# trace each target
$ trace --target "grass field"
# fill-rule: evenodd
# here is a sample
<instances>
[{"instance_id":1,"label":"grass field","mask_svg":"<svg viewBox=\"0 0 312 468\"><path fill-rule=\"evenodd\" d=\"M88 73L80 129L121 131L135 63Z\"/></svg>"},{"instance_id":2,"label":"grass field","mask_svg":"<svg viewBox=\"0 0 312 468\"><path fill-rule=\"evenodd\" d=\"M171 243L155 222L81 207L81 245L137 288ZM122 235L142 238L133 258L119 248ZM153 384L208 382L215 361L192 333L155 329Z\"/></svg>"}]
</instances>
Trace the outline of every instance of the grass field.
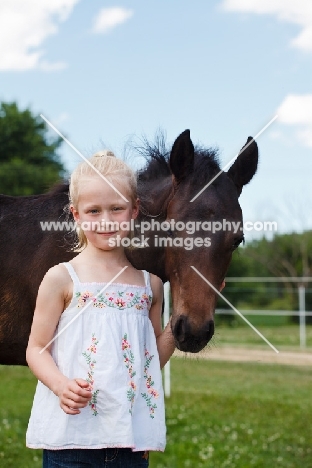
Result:
<instances>
[{"instance_id":1,"label":"grass field","mask_svg":"<svg viewBox=\"0 0 312 468\"><path fill-rule=\"evenodd\" d=\"M151 453L151 468L209 467L218 468L228 467L243 468L312 468L312 435L310 424L312 409L311 391L312 387L312 373L308 367L298 367L244 363L217 362L192 359L172 358L172 396L166 401L167 413L167 447L165 453ZM24 440L35 384L35 379L27 368L1 366L0 371L1 384L0 389L0 466L4 468L39 468L41 464L41 452L24 448Z\"/></svg>"},{"instance_id":2,"label":"grass field","mask_svg":"<svg viewBox=\"0 0 312 468\"><path fill-rule=\"evenodd\" d=\"M214 336L212 340L211 346L221 346L233 345L255 347L262 346L269 349L267 344L246 324L239 318L237 320L234 326L229 326L220 321L220 317L216 317L216 327ZM257 320L257 316L247 316L247 318L273 345L282 350L290 350L295 351L299 350L300 340L299 329L299 325L284 325L268 323ZM308 325L306 328L306 339L307 351L312 350L312 325Z\"/></svg>"}]
</instances>

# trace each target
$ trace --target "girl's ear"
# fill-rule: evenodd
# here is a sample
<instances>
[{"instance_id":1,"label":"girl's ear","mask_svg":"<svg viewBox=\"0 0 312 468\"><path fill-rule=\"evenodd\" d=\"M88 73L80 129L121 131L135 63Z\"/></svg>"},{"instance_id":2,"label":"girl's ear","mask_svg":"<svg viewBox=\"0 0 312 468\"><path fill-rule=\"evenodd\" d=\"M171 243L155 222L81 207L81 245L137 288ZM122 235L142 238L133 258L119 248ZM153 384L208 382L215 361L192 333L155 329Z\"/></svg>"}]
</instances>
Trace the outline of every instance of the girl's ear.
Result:
<instances>
[{"instance_id":1,"label":"girl's ear","mask_svg":"<svg viewBox=\"0 0 312 468\"><path fill-rule=\"evenodd\" d=\"M73 205L70 205L70 210L72 214L75 221L78 222L79 222L79 212L75 209Z\"/></svg>"},{"instance_id":2,"label":"girl's ear","mask_svg":"<svg viewBox=\"0 0 312 468\"><path fill-rule=\"evenodd\" d=\"M132 212L132 219L136 219L139 213L139 210L140 200L137 198L133 205Z\"/></svg>"}]
</instances>

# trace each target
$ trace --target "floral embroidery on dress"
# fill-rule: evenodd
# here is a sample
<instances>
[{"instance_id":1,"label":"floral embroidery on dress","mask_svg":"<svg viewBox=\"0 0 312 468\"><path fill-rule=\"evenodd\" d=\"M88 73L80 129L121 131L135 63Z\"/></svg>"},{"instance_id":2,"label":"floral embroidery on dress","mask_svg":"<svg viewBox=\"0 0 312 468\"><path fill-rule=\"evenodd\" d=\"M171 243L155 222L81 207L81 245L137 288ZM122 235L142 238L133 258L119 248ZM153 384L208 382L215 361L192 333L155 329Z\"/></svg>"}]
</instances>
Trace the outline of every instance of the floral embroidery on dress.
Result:
<instances>
[{"instance_id":1,"label":"floral embroidery on dress","mask_svg":"<svg viewBox=\"0 0 312 468\"><path fill-rule=\"evenodd\" d=\"M86 351L81 354L84 356L89 367L88 373L88 377L86 379L90 386L91 392L92 390L92 395L91 399L88 404L91 408L92 411L95 416L98 414L97 407L97 398L99 391L99 389L93 392L94 380L94 370L96 362L96 360L91 358L92 354L96 354L98 341L96 338L94 332L92 335L92 340L91 344L87 349Z\"/></svg>"},{"instance_id":2,"label":"floral embroidery on dress","mask_svg":"<svg viewBox=\"0 0 312 468\"><path fill-rule=\"evenodd\" d=\"M141 294L137 291L135 293L122 291L118 290L118 291L99 295L94 303L94 306L98 307L102 305L102 307L106 305L106 306L116 308L120 310L129 308L134 307L141 309L143 309L143 304L146 303L149 297L145 293Z\"/></svg>"},{"instance_id":3,"label":"floral embroidery on dress","mask_svg":"<svg viewBox=\"0 0 312 468\"><path fill-rule=\"evenodd\" d=\"M136 373L133 369L134 360L135 360L134 356L132 352L130 343L127 340L127 334L124 334L124 336L121 342L121 346L123 353L124 361L126 369L127 368L129 376L130 376L129 387L130 387L127 391L127 398L130 403L130 406L129 411L131 415L134 402L134 400L136 392L136 385L133 379L133 378L136 374Z\"/></svg>"},{"instance_id":4,"label":"floral embroidery on dress","mask_svg":"<svg viewBox=\"0 0 312 468\"><path fill-rule=\"evenodd\" d=\"M157 407L156 403L152 403L153 398L157 399L159 397L159 393L153 388L154 382L151 376L148 372L149 367L154 356L155 355L150 355L150 354L146 348L145 349L145 355L146 361L145 359L144 373L144 377L146 380L147 393L141 393L142 397L144 398L149 409L150 417L154 419L154 414L155 410Z\"/></svg>"},{"instance_id":5,"label":"floral embroidery on dress","mask_svg":"<svg viewBox=\"0 0 312 468\"><path fill-rule=\"evenodd\" d=\"M86 291L82 293L78 292L76 294L77 300L78 298L78 303L77 307L81 307L85 305L88 299L92 297L93 295L93 293L88 291ZM94 302L94 299L93 300Z\"/></svg>"},{"instance_id":6,"label":"floral embroidery on dress","mask_svg":"<svg viewBox=\"0 0 312 468\"><path fill-rule=\"evenodd\" d=\"M152 300L152 296L145 293L140 294L137 290L135 293L131 292L127 292L119 290L115 292L114 291L102 293L97 296L90 292L89 291L79 292L76 293L76 298L78 299L78 303L77 307L83 307L89 298L93 303L93 307L100 308L110 307L115 308L122 310L129 308L134 307L139 310L143 310L145 306L150 307Z\"/></svg>"}]
</instances>

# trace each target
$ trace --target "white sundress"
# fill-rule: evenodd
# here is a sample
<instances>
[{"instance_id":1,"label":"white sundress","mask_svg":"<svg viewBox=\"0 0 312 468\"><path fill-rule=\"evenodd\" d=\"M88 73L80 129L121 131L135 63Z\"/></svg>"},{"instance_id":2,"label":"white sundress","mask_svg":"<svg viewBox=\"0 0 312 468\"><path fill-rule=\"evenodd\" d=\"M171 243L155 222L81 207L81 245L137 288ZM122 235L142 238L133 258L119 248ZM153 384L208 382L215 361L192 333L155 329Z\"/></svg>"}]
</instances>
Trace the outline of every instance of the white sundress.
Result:
<instances>
[{"instance_id":1,"label":"white sundress","mask_svg":"<svg viewBox=\"0 0 312 468\"><path fill-rule=\"evenodd\" d=\"M71 264L64 263L73 281L73 298L66 310L62 313L55 333L56 337L52 345L51 354L61 372L69 378L81 378L88 381L92 390L92 398L87 406L77 415L68 415L60 407L58 397L42 383L38 381L26 436L26 447L37 449L70 449L75 448L96 449L112 447L130 447L134 451L156 450L163 451L165 447L166 437L164 402L161 373L154 329L149 318L152 295L148 272L144 271L145 286L140 286L118 283L90 283L80 282Z\"/></svg>"}]
</instances>

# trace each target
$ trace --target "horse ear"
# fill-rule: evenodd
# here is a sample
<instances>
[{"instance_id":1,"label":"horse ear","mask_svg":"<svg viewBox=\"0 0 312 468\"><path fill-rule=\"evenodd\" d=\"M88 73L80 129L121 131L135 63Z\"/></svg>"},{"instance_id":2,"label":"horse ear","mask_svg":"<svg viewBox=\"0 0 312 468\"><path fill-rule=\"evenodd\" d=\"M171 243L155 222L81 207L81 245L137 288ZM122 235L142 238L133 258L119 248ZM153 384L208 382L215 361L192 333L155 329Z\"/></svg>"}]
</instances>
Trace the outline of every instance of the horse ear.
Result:
<instances>
[{"instance_id":1,"label":"horse ear","mask_svg":"<svg viewBox=\"0 0 312 468\"><path fill-rule=\"evenodd\" d=\"M238 195L240 195L244 185L248 184L255 174L257 170L258 160L258 147L256 143L253 138L249 136L246 143L241 150L237 158L233 164L228 171L227 174L233 181L236 186L238 191Z\"/></svg>"},{"instance_id":2,"label":"horse ear","mask_svg":"<svg viewBox=\"0 0 312 468\"><path fill-rule=\"evenodd\" d=\"M190 130L186 130L178 136L173 145L172 148L169 161L169 165L172 173L176 181L178 182L193 171L194 163L194 147L190 137Z\"/></svg>"}]
</instances>

